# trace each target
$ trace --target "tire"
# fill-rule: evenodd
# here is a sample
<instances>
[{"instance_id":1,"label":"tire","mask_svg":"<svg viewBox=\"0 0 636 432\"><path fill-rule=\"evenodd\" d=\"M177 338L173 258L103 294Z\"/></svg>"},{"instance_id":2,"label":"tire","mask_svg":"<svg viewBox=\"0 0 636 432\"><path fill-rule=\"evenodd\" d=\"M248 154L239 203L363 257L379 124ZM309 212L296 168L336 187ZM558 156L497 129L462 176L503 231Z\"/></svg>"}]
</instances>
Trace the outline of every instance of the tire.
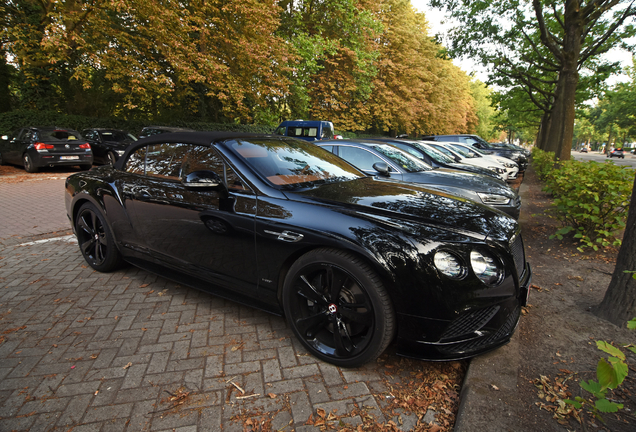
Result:
<instances>
[{"instance_id":1,"label":"tire","mask_svg":"<svg viewBox=\"0 0 636 432\"><path fill-rule=\"evenodd\" d=\"M38 168L34 166L32 158L28 154L24 154L23 157L23 163L25 171L29 173L36 173L38 170Z\"/></svg>"},{"instance_id":2,"label":"tire","mask_svg":"<svg viewBox=\"0 0 636 432\"><path fill-rule=\"evenodd\" d=\"M80 170L85 171L87 171L91 169L92 167L92 165L88 164L81 164L83 165L79 165Z\"/></svg>"},{"instance_id":3,"label":"tire","mask_svg":"<svg viewBox=\"0 0 636 432\"><path fill-rule=\"evenodd\" d=\"M292 265L285 279L283 289L283 306L286 317L294 332L306 349L315 357L341 367L356 367L375 359L387 348L394 336L396 324L395 314L389 297L377 274L362 260L347 252L330 249L316 249L305 254Z\"/></svg>"},{"instance_id":4,"label":"tire","mask_svg":"<svg viewBox=\"0 0 636 432\"><path fill-rule=\"evenodd\" d=\"M4 161L3 160L2 154L0 152L0 166L4 165Z\"/></svg>"},{"instance_id":5,"label":"tire","mask_svg":"<svg viewBox=\"0 0 636 432\"><path fill-rule=\"evenodd\" d=\"M115 155L112 151L111 151L107 153L107 156L108 162L110 166L114 166L117 159Z\"/></svg>"},{"instance_id":6,"label":"tire","mask_svg":"<svg viewBox=\"0 0 636 432\"><path fill-rule=\"evenodd\" d=\"M75 221L75 230L80 250L87 263L94 269L101 272L109 272L118 268L123 264L123 260L110 231L101 212L91 203L86 203L81 206Z\"/></svg>"}]
</instances>

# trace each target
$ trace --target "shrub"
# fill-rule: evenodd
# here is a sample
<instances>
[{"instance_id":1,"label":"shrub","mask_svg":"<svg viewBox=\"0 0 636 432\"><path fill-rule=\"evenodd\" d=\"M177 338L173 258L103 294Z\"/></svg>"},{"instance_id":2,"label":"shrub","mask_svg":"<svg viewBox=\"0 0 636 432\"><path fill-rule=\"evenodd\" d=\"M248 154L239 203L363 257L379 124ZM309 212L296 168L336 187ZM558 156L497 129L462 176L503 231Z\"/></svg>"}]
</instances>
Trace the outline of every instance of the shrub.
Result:
<instances>
[{"instance_id":1,"label":"shrub","mask_svg":"<svg viewBox=\"0 0 636 432\"><path fill-rule=\"evenodd\" d=\"M138 136L144 126L157 125L155 122L109 118L96 118L83 116L62 114L54 111L43 111L15 110L0 114L0 135L9 133L18 128L26 126L55 126L74 129L80 131L84 129L98 127L120 129L128 131ZM180 121L175 123L161 125L189 128L194 130L227 131L259 133L273 133L275 128L267 125L245 125L229 123L211 123L196 121Z\"/></svg>"},{"instance_id":2,"label":"shrub","mask_svg":"<svg viewBox=\"0 0 636 432\"><path fill-rule=\"evenodd\" d=\"M535 171L541 180L545 179L546 175L550 173L554 169L555 161L554 162L555 153L551 152L546 152L539 149L535 147L532 151L532 164Z\"/></svg>"},{"instance_id":3,"label":"shrub","mask_svg":"<svg viewBox=\"0 0 636 432\"><path fill-rule=\"evenodd\" d=\"M598 246L620 245L621 241L617 237L624 228L633 186L634 171L627 167L620 167L611 163L581 162L573 160L562 162L555 167L546 160L550 154L536 149L533 155L533 165L538 161L539 170L543 171L544 190L552 195L554 199L550 212L552 216L561 222L563 226L552 236L562 239L564 235L571 235L582 243L580 249L588 247L598 250Z\"/></svg>"}]
</instances>

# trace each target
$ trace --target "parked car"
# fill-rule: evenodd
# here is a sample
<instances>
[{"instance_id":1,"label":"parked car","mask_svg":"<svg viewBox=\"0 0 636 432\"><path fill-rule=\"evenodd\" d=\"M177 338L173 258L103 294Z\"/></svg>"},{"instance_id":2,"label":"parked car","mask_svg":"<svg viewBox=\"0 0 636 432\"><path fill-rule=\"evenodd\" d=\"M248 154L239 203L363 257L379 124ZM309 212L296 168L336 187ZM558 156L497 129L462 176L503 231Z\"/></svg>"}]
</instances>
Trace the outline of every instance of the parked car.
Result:
<instances>
[{"instance_id":1,"label":"parked car","mask_svg":"<svg viewBox=\"0 0 636 432\"><path fill-rule=\"evenodd\" d=\"M475 147L483 151L484 153L494 155L513 160L518 166L520 171L523 172L527 167L528 159L521 151L514 149L508 149L495 146L477 135L469 134L458 134L454 135L436 135L423 137L420 139L427 141L434 141L456 143L460 143Z\"/></svg>"},{"instance_id":2,"label":"parked car","mask_svg":"<svg viewBox=\"0 0 636 432\"><path fill-rule=\"evenodd\" d=\"M434 168L446 168L470 172L489 176L497 179L503 181L502 176L498 173L490 169L484 168L474 165L459 162L429 145L421 141L395 138L373 138L370 140L385 142L395 146L411 154ZM505 169L501 168L501 173L505 173Z\"/></svg>"},{"instance_id":3,"label":"parked car","mask_svg":"<svg viewBox=\"0 0 636 432\"><path fill-rule=\"evenodd\" d=\"M332 122L325 121L290 120L292 121L283 121L277 128L275 132L276 135L290 136L308 141L313 141L334 138L334 128Z\"/></svg>"},{"instance_id":4,"label":"parked car","mask_svg":"<svg viewBox=\"0 0 636 432\"><path fill-rule=\"evenodd\" d=\"M612 158L612 157L623 158L624 160L624 152L622 148L614 148L616 149L612 149L607 155L607 157Z\"/></svg>"},{"instance_id":5,"label":"parked car","mask_svg":"<svg viewBox=\"0 0 636 432\"><path fill-rule=\"evenodd\" d=\"M93 162L97 164L114 164L118 158L124 154L125 150L129 145L137 140L135 136L124 130L96 128L82 130L82 134L90 145L93 151Z\"/></svg>"},{"instance_id":6,"label":"parked car","mask_svg":"<svg viewBox=\"0 0 636 432\"><path fill-rule=\"evenodd\" d=\"M165 133L186 132L194 132L193 129L174 127L166 126L147 126L142 128L142 130L139 136L139 139L145 138L151 136Z\"/></svg>"},{"instance_id":7,"label":"parked car","mask_svg":"<svg viewBox=\"0 0 636 432\"><path fill-rule=\"evenodd\" d=\"M55 127L24 127L14 131L11 135L3 136L0 142L0 164L9 163L23 166L26 172L33 173L44 167L50 167L64 165L76 165L85 170L91 169L93 161L93 154L90 146L77 130Z\"/></svg>"},{"instance_id":8,"label":"parked car","mask_svg":"<svg viewBox=\"0 0 636 432\"><path fill-rule=\"evenodd\" d=\"M517 193L502 181L483 175L445 168L434 168L408 153L388 143L374 142L370 140L355 140L339 141L322 141L316 144L336 154L368 175L377 175L403 181L421 184L498 209L515 218L519 217L521 200Z\"/></svg>"},{"instance_id":9,"label":"parked car","mask_svg":"<svg viewBox=\"0 0 636 432\"><path fill-rule=\"evenodd\" d=\"M69 176L66 182L65 205L83 257L93 269L104 272L116 269L124 260L187 285L284 316L300 342L314 356L339 366L354 367L377 358L395 338L399 354L430 359L456 359L474 356L505 344L514 332L531 283L531 268L526 262L519 223L504 213L476 203L416 185L370 177L333 154L313 144L292 138L222 132L200 132L151 137L131 145L113 167L106 165Z\"/></svg>"},{"instance_id":10,"label":"parked car","mask_svg":"<svg viewBox=\"0 0 636 432\"><path fill-rule=\"evenodd\" d=\"M500 175L503 180L507 182L512 182L517 178L518 168L515 163L510 160L506 160L502 163L501 161L480 154L470 149L458 148L453 147L448 143L426 142L436 149L454 158L457 162L469 164L490 169Z\"/></svg>"},{"instance_id":11,"label":"parked car","mask_svg":"<svg viewBox=\"0 0 636 432\"><path fill-rule=\"evenodd\" d=\"M581 148L580 151L581 152L588 153L588 148L585 146Z\"/></svg>"}]
</instances>

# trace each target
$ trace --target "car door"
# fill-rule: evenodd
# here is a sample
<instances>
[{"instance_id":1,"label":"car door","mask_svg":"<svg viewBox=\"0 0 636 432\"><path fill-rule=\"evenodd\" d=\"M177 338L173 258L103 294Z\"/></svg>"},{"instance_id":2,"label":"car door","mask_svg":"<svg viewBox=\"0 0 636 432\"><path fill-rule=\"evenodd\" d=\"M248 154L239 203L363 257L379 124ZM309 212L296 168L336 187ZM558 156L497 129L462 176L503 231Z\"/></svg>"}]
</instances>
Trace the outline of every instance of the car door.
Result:
<instances>
[{"instance_id":1,"label":"car door","mask_svg":"<svg viewBox=\"0 0 636 432\"><path fill-rule=\"evenodd\" d=\"M132 177L123 187L127 200L127 207L132 216L135 233L143 242L147 252L154 258L195 276L234 289L251 292L256 286L255 243L254 228L256 209L256 196L226 163L215 149L196 145L168 143L149 145L138 150L126 163L126 170ZM214 189L187 188L180 180L192 172L203 170L215 172L224 182L224 186Z\"/></svg>"}]
</instances>

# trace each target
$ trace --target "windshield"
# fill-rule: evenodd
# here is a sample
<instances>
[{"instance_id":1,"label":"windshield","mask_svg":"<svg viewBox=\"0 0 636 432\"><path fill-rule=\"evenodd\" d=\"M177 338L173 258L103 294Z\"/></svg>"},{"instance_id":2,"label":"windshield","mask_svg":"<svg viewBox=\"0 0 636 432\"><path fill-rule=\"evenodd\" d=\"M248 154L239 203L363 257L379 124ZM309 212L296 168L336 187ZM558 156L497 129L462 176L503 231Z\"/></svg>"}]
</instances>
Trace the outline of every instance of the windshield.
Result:
<instances>
[{"instance_id":1,"label":"windshield","mask_svg":"<svg viewBox=\"0 0 636 432\"><path fill-rule=\"evenodd\" d=\"M453 150L457 152L461 155L466 158L477 158L481 156L475 151L466 147L464 147L460 145L450 144Z\"/></svg>"},{"instance_id":2,"label":"windshield","mask_svg":"<svg viewBox=\"0 0 636 432\"><path fill-rule=\"evenodd\" d=\"M133 135L119 131L104 131L100 133L103 140L107 141L111 141L120 142L129 140L130 141L135 141L137 140Z\"/></svg>"},{"instance_id":3,"label":"windshield","mask_svg":"<svg viewBox=\"0 0 636 432\"><path fill-rule=\"evenodd\" d=\"M434 160L439 163L449 164L450 163L456 163L455 159L448 155L432 147L425 144L414 143L412 144L425 153Z\"/></svg>"},{"instance_id":4,"label":"windshield","mask_svg":"<svg viewBox=\"0 0 636 432\"><path fill-rule=\"evenodd\" d=\"M482 145L486 148L492 148L492 145L488 142L486 141L482 138L478 136L474 135L474 136L467 137L466 142L467 144L478 143Z\"/></svg>"},{"instance_id":5,"label":"windshield","mask_svg":"<svg viewBox=\"0 0 636 432\"><path fill-rule=\"evenodd\" d=\"M408 172L414 172L427 171L432 169L432 167L419 159L396 147L386 144L365 144L368 146L388 157L395 163L399 165L403 169Z\"/></svg>"},{"instance_id":6,"label":"windshield","mask_svg":"<svg viewBox=\"0 0 636 432\"><path fill-rule=\"evenodd\" d=\"M230 148L248 165L265 180L274 186L284 189L308 188L319 184L341 182L366 177L363 173L332 153L311 143L299 140L255 138L248 140L238 140L229 142Z\"/></svg>"},{"instance_id":7,"label":"windshield","mask_svg":"<svg viewBox=\"0 0 636 432\"><path fill-rule=\"evenodd\" d=\"M436 145L431 145L434 149L450 157L455 161L456 160L455 158L461 156L457 153L454 153L454 152L442 146Z\"/></svg>"}]
</instances>

